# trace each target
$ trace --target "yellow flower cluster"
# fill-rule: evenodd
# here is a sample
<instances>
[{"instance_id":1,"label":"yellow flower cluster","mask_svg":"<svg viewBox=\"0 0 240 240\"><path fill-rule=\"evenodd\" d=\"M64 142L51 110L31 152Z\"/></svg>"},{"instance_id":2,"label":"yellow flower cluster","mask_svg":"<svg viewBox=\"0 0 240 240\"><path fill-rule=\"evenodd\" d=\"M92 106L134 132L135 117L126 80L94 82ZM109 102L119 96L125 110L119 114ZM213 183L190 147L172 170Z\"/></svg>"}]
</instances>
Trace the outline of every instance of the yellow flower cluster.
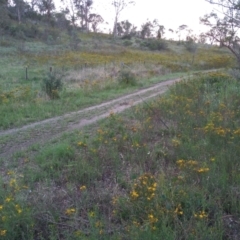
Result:
<instances>
[{"instance_id":1,"label":"yellow flower cluster","mask_svg":"<svg viewBox=\"0 0 240 240\"><path fill-rule=\"evenodd\" d=\"M79 189L82 191L86 190L87 189L85 185L81 186Z\"/></svg>"},{"instance_id":2,"label":"yellow flower cluster","mask_svg":"<svg viewBox=\"0 0 240 240\"><path fill-rule=\"evenodd\" d=\"M195 170L199 173L201 173L208 172L210 169L206 167L207 168L201 168Z\"/></svg>"},{"instance_id":3,"label":"yellow flower cluster","mask_svg":"<svg viewBox=\"0 0 240 240\"><path fill-rule=\"evenodd\" d=\"M136 183L134 184L133 189L130 193L130 199L132 200L136 200L138 199L150 201L155 197L155 193L157 188L157 184L155 178L151 174L147 173L141 176L140 176Z\"/></svg>"},{"instance_id":4,"label":"yellow flower cluster","mask_svg":"<svg viewBox=\"0 0 240 240\"><path fill-rule=\"evenodd\" d=\"M10 91L6 92L2 92L0 95L0 103L7 103L11 100L16 100L14 101L25 100L30 96L31 88L29 86L20 87L16 88L15 88Z\"/></svg>"},{"instance_id":5,"label":"yellow flower cluster","mask_svg":"<svg viewBox=\"0 0 240 240\"><path fill-rule=\"evenodd\" d=\"M87 147L87 144L83 142L79 141L77 145L81 147Z\"/></svg>"},{"instance_id":6,"label":"yellow flower cluster","mask_svg":"<svg viewBox=\"0 0 240 240\"><path fill-rule=\"evenodd\" d=\"M149 222L153 224L154 223L158 222L158 218L155 217L154 214L149 214L148 217Z\"/></svg>"},{"instance_id":7,"label":"yellow flower cluster","mask_svg":"<svg viewBox=\"0 0 240 240\"><path fill-rule=\"evenodd\" d=\"M7 230L0 229L0 236L5 236L7 232Z\"/></svg>"},{"instance_id":8,"label":"yellow flower cluster","mask_svg":"<svg viewBox=\"0 0 240 240\"><path fill-rule=\"evenodd\" d=\"M194 214L194 217L200 219L207 218L208 216L208 215L203 209L202 211L198 211L200 212Z\"/></svg>"},{"instance_id":9,"label":"yellow flower cluster","mask_svg":"<svg viewBox=\"0 0 240 240\"><path fill-rule=\"evenodd\" d=\"M177 160L177 162L176 162L179 167L179 168L184 169L189 169L197 172L200 173L208 172L210 169L207 167L198 167L199 164L198 161L192 160L187 160L179 159L181 160Z\"/></svg>"},{"instance_id":10,"label":"yellow flower cluster","mask_svg":"<svg viewBox=\"0 0 240 240\"><path fill-rule=\"evenodd\" d=\"M174 214L179 215L183 215L183 212L181 204L178 204L174 211Z\"/></svg>"},{"instance_id":11,"label":"yellow flower cluster","mask_svg":"<svg viewBox=\"0 0 240 240\"><path fill-rule=\"evenodd\" d=\"M21 214L22 212L22 208L17 204L16 203L15 208L18 214Z\"/></svg>"},{"instance_id":12,"label":"yellow flower cluster","mask_svg":"<svg viewBox=\"0 0 240 240\"><path fill-rule=\"evenodd\" d=\"M181 160L177 160L177 165L181 168L193 168L193 167L195 168L198 164L198 162L194 160L187 160L179 159Z\"/></svg>"},{"instance_id":13,"label":"yellow flower cluster","mask_svg":"<svg viewBox=\"0 0 240 240\"><path fill-rule=\"evenodd\" d=\"M174 147L178 147L180 144L180 140L175 138L173 140L172 138L172 143Z\"/></svg>"},{"instance_id":14,"label":"yellow flower cluster","mask_svg":"<svg viewBox=\"0 0 240 240\"><path fill-rule=\"evenodd\" d=\"M209 133L211 132L223 137L224 137L229 133L232 131L228 128L225 128L221 126L219 127L215 127L214 123L212 122L211 122L207 124L203 129L205 133Z\"/></svg>"},{"instance_id":15,"label":"yellow flower cluster","mask_svg":"<svg viewBox=\"0 0 240 240\"><path fill-rule=\"evenodd\" d=\"M240 128L239 128L233 131L234 136L235 135L239 135L240 137Z\"/></svg>"},{"instance_id":16,"label":"yellow flower cluster","mask_svg":"<svg viewBox=\"0 0 240 240\"><path fill-rule=\"evenodd\" d=\"M69 208L65 210L65 214L68 215L73 215L76 211L76 209L74 208Z\"/></svg>"}]
</instances>

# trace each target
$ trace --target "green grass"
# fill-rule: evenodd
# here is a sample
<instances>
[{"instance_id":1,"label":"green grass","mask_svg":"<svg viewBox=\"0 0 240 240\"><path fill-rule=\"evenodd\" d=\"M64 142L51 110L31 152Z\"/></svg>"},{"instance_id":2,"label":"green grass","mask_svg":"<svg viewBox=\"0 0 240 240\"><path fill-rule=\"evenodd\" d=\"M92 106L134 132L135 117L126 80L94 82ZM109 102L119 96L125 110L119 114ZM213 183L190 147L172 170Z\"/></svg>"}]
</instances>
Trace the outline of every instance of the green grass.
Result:
<instances>
[{"instance_id":1,"label":"green grass","mask_svg":"<svg viewBox=\"0 0 240 240\"><path fill-rule=\"evenodd\" d=\"M0 63L0 109L1 113L0 120L0 130L19 126L59 115L105 101L140 88L149 86L162 80L182 76L179 72L185 73L200 70L225 67L234 65L234 59L225 51L216 47L200 46L196 54L194 64L192 64L192 55L185 51L184 45L179 45L175 42L169 42L169 50L161 52L142 51L139 47L130 48L122 47L123 41L110 39L106 35L82 34L78 36L82 41L80 46L73 51L70 46L71 40L69 36L63 33L55 44L48 44L37 40L31 41L22 41L18 42L14 39L9 38L2 38L0 44L0 52L1 56ZM64 89L60 94L60 99L51 101L43 90L42 86L42 82L46 75L49 71L50 67L59 72L63 71L66 75L63 80L64 84ZM117 79L122 68L122 63L125 63L124 68L131 71L136 75L137 81L136 86L119 86ZM26 80L26 66L28 70L28 80Z\"/></svg>"},{"instance_id":2,"label":"green grass","mask_svg":"<svg viewBox=\"0 0 240 240\"><path fill-rule=\"evenodd\" d=\"M135 107L121 115L112 114L97 125L90 126L81 131L65 134L60 138L19 154L6 164L3 158L2 187L0 194L0 233L3 239L128 239L239 239L240 235L239 168L239 153L240 129L239 120L240 82L222 71L205 74L199 74L174 85L165 95L143 105Z\"/></svg>"},{"instance_id":3,"label":"green grass","mask_svg":"<svg viewBox=\"0 0 240 240\"><path fill-rule=\"evenodd\" d=\"M179 73L169 74L164 76L147 79L140 79L135 86L126 86L120 85L115 81L105 86L99 91L99 87L95 88L89 82L89 86L85 86L76 90L69 90L65 88L60 94L60 98L50 102L47 97L38 91L40 83L32 83L32 87L25 85L25 87L18 87L11 91L2 94L2 104L0 105L0 109L2 113L0 117L0 128L5 129L18 126L52 117L61 115L65 113L82 109L85 107L97 104L131 92L141 88L150 86L151 84L181 76L184 74ZM27 81L23 81L23 85Z\"/></svg>"}]
</instances>

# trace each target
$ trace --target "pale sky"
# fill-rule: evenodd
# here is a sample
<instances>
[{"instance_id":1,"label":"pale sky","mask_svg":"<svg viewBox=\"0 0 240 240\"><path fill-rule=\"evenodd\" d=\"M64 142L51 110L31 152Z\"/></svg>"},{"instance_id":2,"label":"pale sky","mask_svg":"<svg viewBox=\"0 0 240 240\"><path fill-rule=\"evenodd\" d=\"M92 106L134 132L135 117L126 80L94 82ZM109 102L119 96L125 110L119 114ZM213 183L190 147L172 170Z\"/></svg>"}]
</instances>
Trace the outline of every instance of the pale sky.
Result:
<instances>
[{"instance_id":1,"label":"pale sky","mask_svg":"<svg viewBox=\"0 0 240 240\"><path fill-rule=\"evenodd\" d=\"M119 21L128 20L132 23L139 28L148 19L151 21L158 18L159 24L164 25L166 29L172 28L175 31L179 26L184 24L188 26L189 28L194 30L194 33L198 34L204 31L204 26L199 24L199 17L211 12L214 6L208 3L204 0L139 0L135 0L135 5L130 5L122 11L120 16ZM101 2L98 0L94 0L93 8L92 12L98 13L104 18L105 22L110 23L104 27L106 32L113 29L114 15L114 9L111 4L112 0L101 0ZM55 0L57 4L61 6L60 0Z\"/></svg>"},{"instance_id":2,"label":"pale sky","mask_svg":"<svg viewBox=\"0 0 240 240\"><path fill-rule=\"evenodd\" d=\"M122 12L119 20L128 20L136 26L140 27L142 23L146 22L147 19L151 20L157 19L159 20L159 24L164 25L166 29L172 28L170 29L176 30L180 25L184 24L189 26L189 28L193 29L195 33L199 33L204 30L203 26L199 24L199 17L204 16L204 14L211 12L214 6L208 3L204 0L139 0L135 0L135 5L130 5L124 10ZM112 29L114 13L114 9L111 5L112 0L101 0L101 4L94 0L94 8L98 9L105 21L109 22L108 28Z\"/></svg>"}]
</instances>

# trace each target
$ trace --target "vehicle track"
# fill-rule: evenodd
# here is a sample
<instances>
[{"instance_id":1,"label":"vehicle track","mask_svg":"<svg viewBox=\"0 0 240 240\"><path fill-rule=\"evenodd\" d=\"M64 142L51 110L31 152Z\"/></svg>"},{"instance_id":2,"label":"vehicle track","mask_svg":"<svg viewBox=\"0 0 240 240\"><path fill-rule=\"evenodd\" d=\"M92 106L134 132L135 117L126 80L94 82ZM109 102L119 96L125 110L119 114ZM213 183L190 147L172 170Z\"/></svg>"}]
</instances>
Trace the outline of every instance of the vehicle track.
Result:
<instances>
[{"instance_id":1,"label":"vehicle track","mask_svg":"<svg viewBox=\"0 0 240 240\"><path fill-rule=\"evenodd\" d=\"M27 149L33 145L38 143L40 144L53 139L61 136L63 133L79 129L87 125L93 124L102 119L107 117L111 113L119 113L144 101L162 94L167 90L169 86L181 80L180 78L162 82L148 88L142 89L130 94L105 102L101 104L89 107L78 111L65 114L60 116L29 124L19 128L15 128L3 131L0 131L0 158L7 158L11 157L15 153Z\"/></svg>"}]
</instances>

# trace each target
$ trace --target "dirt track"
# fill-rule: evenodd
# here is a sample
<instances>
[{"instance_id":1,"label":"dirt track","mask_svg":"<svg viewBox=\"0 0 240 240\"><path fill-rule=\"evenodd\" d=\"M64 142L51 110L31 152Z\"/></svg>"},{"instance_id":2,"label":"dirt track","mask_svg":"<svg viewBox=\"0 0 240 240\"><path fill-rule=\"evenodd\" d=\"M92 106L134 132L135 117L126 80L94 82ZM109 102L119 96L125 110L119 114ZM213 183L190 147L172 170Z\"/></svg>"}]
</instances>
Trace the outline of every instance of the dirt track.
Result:
<instances>
[{"instance_id":1,"label":"dirt track","mask_svg":"<svg viewBox=\"0 0 240 240\"><path fill-rule=\"evenodd\" d=\"M9 158L15 153L19 151L24 150L35 144L48 141L59 136L65 132L74 131L72 130L78 129L96 122L101 119L105 118L111 113L109 112L119 113L150 98L152 98L163 93L167 90L169 86L180 80L181 79L174 79L159 83L151 87L137 91L135 92L101 104L86 108L77 112L73 112L60 116L27 125L20 128L16 128L4 131L0 131L0 158Z\"/></svg>"}]
</instances>

